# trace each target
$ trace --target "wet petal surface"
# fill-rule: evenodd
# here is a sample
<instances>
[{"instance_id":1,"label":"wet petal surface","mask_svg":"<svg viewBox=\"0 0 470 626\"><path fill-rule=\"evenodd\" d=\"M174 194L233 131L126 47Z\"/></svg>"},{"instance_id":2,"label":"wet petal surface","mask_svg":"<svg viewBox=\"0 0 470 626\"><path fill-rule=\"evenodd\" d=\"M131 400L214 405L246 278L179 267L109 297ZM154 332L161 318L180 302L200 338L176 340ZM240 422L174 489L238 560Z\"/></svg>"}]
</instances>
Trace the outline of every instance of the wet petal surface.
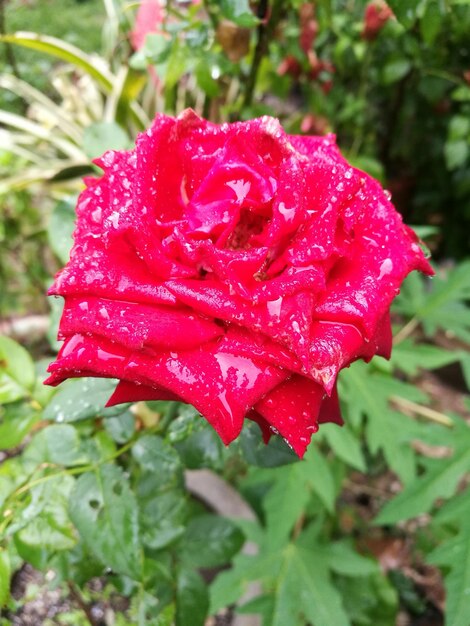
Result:
<instances>
[{"instance_id":1,"label":"wet petal surface","mask_svg":"<svg viewBox=\"0 0 470 626\"><path fill-rule=\"evenodd\" d=\"M158 114L149 130L139 135L133 151L107 151L96 163L103 171L101 178L89 178L77 204L77 221L70 261L57 276L49 293L66 299L58 336L65 341L46 382L54 385L71 376L113 377L120 380L109 403L159 399L184 401L194 405L228 444L240 433L245 417L258 422L265 442L278 431L301 457L318 425L327 421L342 424L336 387L339 371L358 358L369 360L376 354L389 358L391 347L390 305L406 275L414 270L432 273L413 232L405 226L381 186L366 174L350 166L339 151L333 135L322 137L287 136L278 121L269 117L223 125L209 123L189 109L176 118Z\"/></svg>"}]
</instances>

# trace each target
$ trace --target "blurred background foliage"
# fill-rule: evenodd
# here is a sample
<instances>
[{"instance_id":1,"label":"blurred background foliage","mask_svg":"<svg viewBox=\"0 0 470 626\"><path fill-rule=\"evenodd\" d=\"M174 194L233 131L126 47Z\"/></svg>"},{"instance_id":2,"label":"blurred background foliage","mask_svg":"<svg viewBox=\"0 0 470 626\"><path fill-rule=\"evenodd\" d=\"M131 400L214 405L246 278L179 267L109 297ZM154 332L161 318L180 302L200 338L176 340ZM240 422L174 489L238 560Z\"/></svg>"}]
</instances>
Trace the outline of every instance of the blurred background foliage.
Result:
<instances>
[{"instance_id":1,"label":"blurred background foliage","mask_svg":"<svg viewBox=\"0 0 470 626\"><path fill-rule=\"evenodd\" d=\"M0 340L0 600L4 625L31 623L61 624L189 626L235 624L234 613L258 613L264 626L404 626L468 626L470 611L469 449L470 301L470 0L316 0L229 0L129 2L118 0L0 0L1 59L0 94L0 312L3 336ZM90 162L108 148L126 149L157 112L176 114L188 106L217 123L268 114L278 116L289 133L334 134L347 158L382 181L407 222L415 225L433 254L437 275L431 282L415 274L408 279L394 307L395 349L391 362L357 363L340 377L345 428L323 427L304 462L296 462L289 449L276 439L265 449L255 429L246 428L240 440L226 449L191 408L167 403L141 403L111 410L103 408L112 386L108 381L69 381L58 391L41 387L45 365L58 346L54 336L61 305L53 300L48 339L45 335L49 307L44 294L53 273L67 261L81 176L99 171ZM209 469L234 486L252 508L251 520L229 519L183 487L186 469ZM240 606L240 599L251 580L258 581L257 597ZM239 552L245 539L257 547L256 555Z\"/></svg>"}]
</instances>

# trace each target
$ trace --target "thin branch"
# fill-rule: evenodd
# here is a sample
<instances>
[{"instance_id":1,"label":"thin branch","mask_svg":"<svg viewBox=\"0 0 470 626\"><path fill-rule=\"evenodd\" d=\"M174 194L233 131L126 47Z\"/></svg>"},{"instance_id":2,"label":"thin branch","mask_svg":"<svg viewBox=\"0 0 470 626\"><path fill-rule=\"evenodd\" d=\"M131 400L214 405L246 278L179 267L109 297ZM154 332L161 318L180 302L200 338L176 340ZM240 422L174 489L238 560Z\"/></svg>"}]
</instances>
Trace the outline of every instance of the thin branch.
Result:
<instances>
[{"instance_id":1,"label":"thin branch","mask_svg":"<svg viewBox=\"0 0 470 626\"><path fill-rule=\"evenodd\" d=\"M429 407L419 404L407 399L397 396L391 396L391 401L400 409L411 412L426 419L447 427L454 427L454 421L446 415Z\"/></svg>"},{"instance_id":2,"label":"thin branch","mask_svg":"<svg viewBox=\"0 0 470 626\"><path fill-rule=\"evenodd\" d=\"M252 102L258 74L261 62L267 51L270 40L282 16L283 0L274 0L272 8L269 7L269 0L260 0L258 8L258 18L261 20L257 30L257 42L250 71L247 79L243 104L244 107L250 106Z\"/></svg>"},{"instance_id":3,"label":"thin branch","mask_svg":"<svg viewBox=\"0 0 470 626\"><path fill-rule=\"evenodd\" d=\"M13 73L17 78L21 78L17 63L11 44L7 43L3 45L5 45L5 54L7 62L11 66ZM5 9L7 0L0 0L0 34L3 35L7 34L6 31L6 24Z\"/></svg>"},{"instance_id":4,"label":"thin branch","mask_svg":"<svg viewBox=\"0 0 470 626\"><path fill-rule=\"evenodd\" d=\"M72 581L68 581L67 584L70 594L75 601L83 612L91 626L100 626L100 621L96 620L92 612L91 607L83 598L76 585Z\"/></svg>"},{"instance_id":5,"label":"thin branch","mask_svg":"<svg viewBox=\"0 0 470 626\"><path fill-rule=\"evenodd\" d=\"M419 324L419 320L415 317L414 317L404 326L400 330L393 338L393 346L397 345L403 341L412 334Z\"/></svg>"}]
</instances>

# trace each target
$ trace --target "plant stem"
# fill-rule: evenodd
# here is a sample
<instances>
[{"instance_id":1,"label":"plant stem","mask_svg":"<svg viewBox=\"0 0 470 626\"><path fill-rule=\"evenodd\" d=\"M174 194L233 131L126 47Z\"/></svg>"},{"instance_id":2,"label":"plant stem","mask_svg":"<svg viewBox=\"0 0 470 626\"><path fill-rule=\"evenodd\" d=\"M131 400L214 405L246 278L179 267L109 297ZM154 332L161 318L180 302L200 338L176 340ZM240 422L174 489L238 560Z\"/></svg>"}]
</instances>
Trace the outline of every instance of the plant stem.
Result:
<instances>
[{"instance_id":1,"label":"plant stem","mask_svg":"<svg viewBox=\"0 0 470 626\"><path fill-rule=\"evenodd\" d=\"M371 65L373 57L373 49L371 45L366 48L361 70L359 88L357 93L356 100L359 102L363 101L365 104L365 108L367 107L366 98L367 98L369 75ZM362 123L356 125L352 144L350 150L350 154L353 156L357 156L364 140L365 121L362 117Z\"/></svg>"},{"instance_id":2,"label":"plant stem","mask_svg":"<svg viewBox=\"0 0 470 626\"><path fill-rule=\"evenodd\" d=\"M434 422L447 427L454 427L454 421L446 415L429 407L419 404L407 399L397 396L393 396L389 399L400 409L407 410L417 415Z\"/></svg>"},{"instance_id":3,"label":"plant stem","mask_svg":"<svg viewBox=\"0 0 470 626\"><path fill-rule=\"evenodd\" d=\"M217 17L216 12L209 1L210 0L203 0L203 5L206 12L211 22L214 31L216 31L218 26L218 21Z\"/></svg>"},{"instance_id":4,"label":"plant stem","mask_svg":"<svg viewBox=\"0 0 470 626\"><path fill-rule=\"evenodd\" d=\"M72 581L68 581L67 584L70 594L75 601L83 612L91 626L99 626L99 622L95 619L92 613L91 608L87 602L83 598L76 585Z\"/></svg>"},{"instance_id":5,"label":"plant stem","mask_svg":"<svg viewBox=\"0 0 470 626\"><path fill-rule=\"evenodd\" d=\"M269 0L260 0L258 8L258 17L261 21L257 30L257 42L249 75L247 79L243 104L244 108L250 106L252 102L260 65L263 58L267 51L270 39L282 15L283 0L274 0L272 8L269 7Z\"/></svg>"},{"instance_id":6,"label":"plant stem","mask_svg":"<svg viewBox=\"0 0 470 626\"><path fill-rule=\"evenodd\" d=\"M419 320L414 316L405 326L403 326L400 330L393 338L393 346L397 345L407 338L408 336L412 334L419 324Z\"/></svg>"},{"instance_id":7,"label":"plant stem","mask_svg":"<svg viewBox=\"0 0 470 626\"><path fill-rule=\"evenodd\" d=\"M11 67L14 75L18 78L22 78L21 77L16 60L13 50L10 44L6 42L5 47L5 55L8 63ZM0 34L3 35L7 34L6 31L6 26L5 9L7 0L0 0Z\"/></svg>"}]
</instances>

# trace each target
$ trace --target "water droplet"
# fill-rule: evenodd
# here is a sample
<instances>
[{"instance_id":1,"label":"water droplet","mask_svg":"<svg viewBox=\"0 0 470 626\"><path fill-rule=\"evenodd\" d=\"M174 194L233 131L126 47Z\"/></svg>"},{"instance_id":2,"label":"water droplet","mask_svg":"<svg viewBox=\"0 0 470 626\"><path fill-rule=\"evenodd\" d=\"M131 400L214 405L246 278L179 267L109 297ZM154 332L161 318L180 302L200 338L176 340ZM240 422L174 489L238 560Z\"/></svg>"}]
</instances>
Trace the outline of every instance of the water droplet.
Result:
<instances>
[{"instance_id":1,"label":"water droplet","mask_svg":"<svg viewBox=\"0 0 470 626\"><path fill-rule=\"evenodd\" d=\"M380 273L378 277L379 280L383 278L384 276L389 274L392 272L393 268L393 263L391 259L387 257L382 263L380 267Z\"/></svg>"},{"instance_id":2,"label":"water droplet","mask_svg":"<svg viewBox=\"0 0 470 626\"><path fill-rule=\"evenodd\" d=\"M119 224L119 220L120 216L118 211L113 211L109 217L107 218L111 223L115 229L117 229Z\"/></svg>"},{"instance_id":3,"label":"water droplet","mask_svg":"<svg viewBox=\"0 0 470 626\"><path fill-rule=\"evenodd\" d=\"M283 297L281 296L275 300L266 302L269 315L272 317L280 318L281 311L283 299Z\"/></svg>"},{"instance_id":4,"label":"water droplet","mask_svg":"<svg viewBox=\"0 0 470 626\"><path fill-rule=\"evenodd\" d=\"M285 207L285 205L282 201L278 206L279 211L286 221L289 222L293 220L295 216L295 207L289 208Z\"/></svg>"},{"instance_id":5,"label":"water droplet","mask_svg":"<svg viewBox=\"0 0 470 626\"><path fill-rule=\"evenodd\" d=\"M104 306L100 308L99 312L101 316L105 319L109 320L110 318L109 314L106 308Z\"/></svg>"},{"instance_id":6,"label":"water droplet","mask_svg":"<svg viewBox=\"0 0 470 626\"><path fill-rule=\"evenodd\" d=\"M238 204L241 204L244 200L249 192L251 187L251 183L242 179L230 181L225 184L234 191L236 195Z\"/></svg>"}]
</instances>

